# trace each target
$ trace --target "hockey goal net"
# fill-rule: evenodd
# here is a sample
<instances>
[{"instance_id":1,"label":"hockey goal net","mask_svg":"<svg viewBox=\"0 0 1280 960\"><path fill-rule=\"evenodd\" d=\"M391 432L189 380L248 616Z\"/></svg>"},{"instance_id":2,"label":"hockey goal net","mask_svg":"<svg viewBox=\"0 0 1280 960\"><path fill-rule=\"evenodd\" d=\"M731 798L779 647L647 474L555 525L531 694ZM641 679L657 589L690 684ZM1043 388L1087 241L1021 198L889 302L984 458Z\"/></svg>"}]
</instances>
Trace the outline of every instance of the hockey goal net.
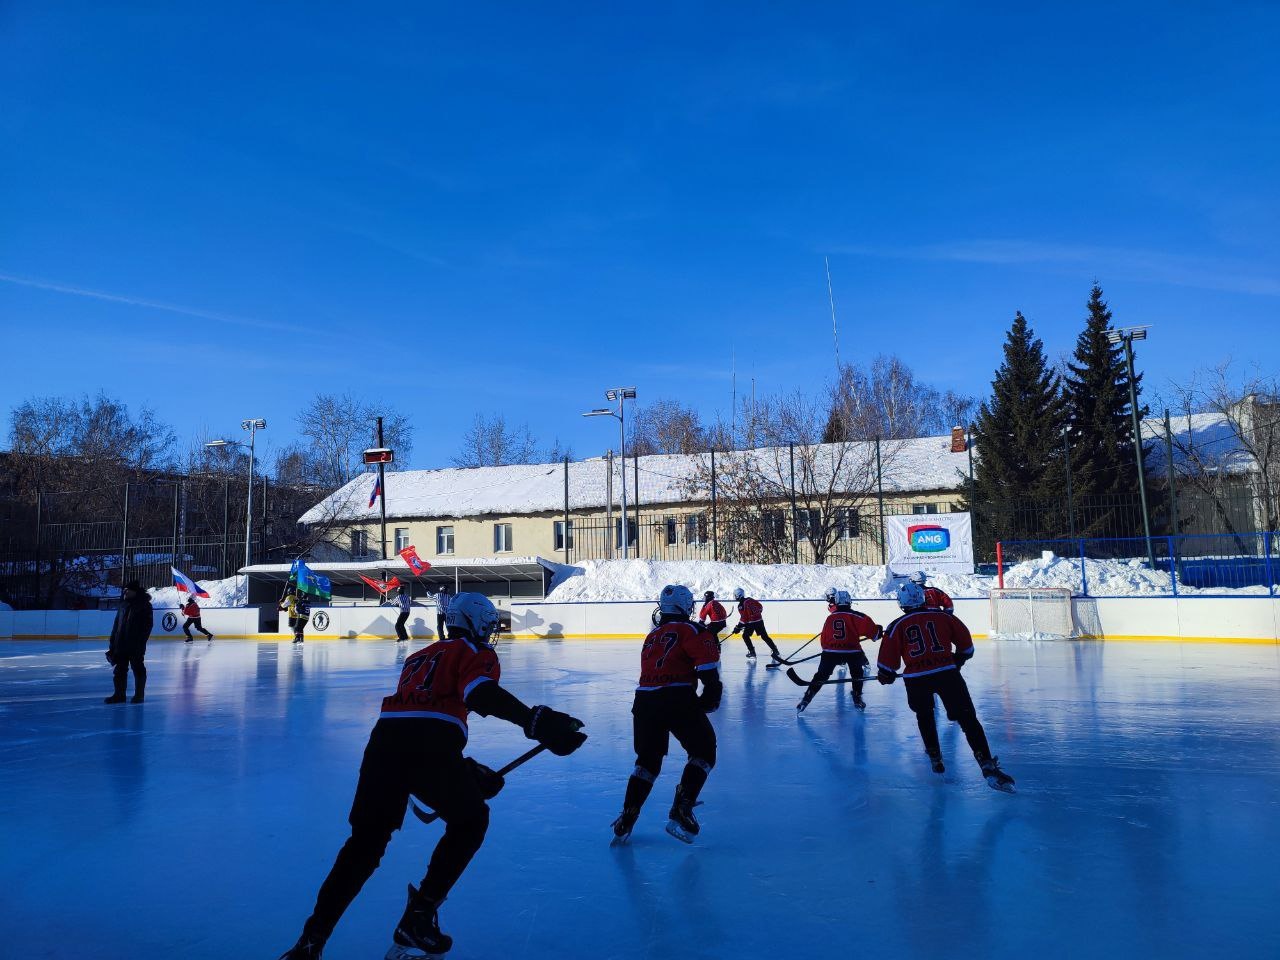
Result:
<instances>
[{"instance_id":1,"label":"hockey goal net","mask_svg":"<svg viewBox=\"0 0 1280 960\"><path fill-rule=\"evenodd\" d=\"M1065 588L993 588L990 593L991 636L1032 636L1050 638L1068 638L1076 635L1070 590Z\"/></svg>"}]
</instances>

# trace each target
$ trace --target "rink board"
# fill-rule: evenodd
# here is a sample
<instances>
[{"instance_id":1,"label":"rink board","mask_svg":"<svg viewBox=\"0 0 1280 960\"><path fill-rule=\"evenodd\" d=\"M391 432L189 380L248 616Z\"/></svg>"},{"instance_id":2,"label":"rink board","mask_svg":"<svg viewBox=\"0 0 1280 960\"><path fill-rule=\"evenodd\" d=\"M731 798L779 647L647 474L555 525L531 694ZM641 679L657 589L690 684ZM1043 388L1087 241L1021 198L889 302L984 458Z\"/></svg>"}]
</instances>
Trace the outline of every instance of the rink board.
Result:
<instances>
[{"instance_id":1,"label":"rink board","mask_svg":"<svg viewBox=\"0 0 1280 960\"><path fill-rule=\"evenodd\" d=\"M1228 598L1074 598L1072 604L1081 639L1163 642L1200 642L1271 644L1280 643L1280 598L1245 596ZM641 638L648 632L653 603L648 601L548 603L508 603L514 640L620 640ZM0 611L0 639L29 640L107 639L114 616L112 611ZM306 633L307 640L394 639L395 611L385 607L316 607ZM808 640L820 628L826 614L825 602L812 600L766 601L765 622L774 640L790 642ZM269 612L251 608L211 608L203 610L203 625L220 639L291 640L282 618L278 633L260 629ZM989 602L986 598L957 598L955 611L978 640L990 633ZM406 627L412 639L426 641L436 639L434 608L415 610ZM152 639L185 639L180 627L184 619L173 610L157 610ZM855 605L883 626L900 613L891 600L857 600Z\"/></svg>"}]
</instances>

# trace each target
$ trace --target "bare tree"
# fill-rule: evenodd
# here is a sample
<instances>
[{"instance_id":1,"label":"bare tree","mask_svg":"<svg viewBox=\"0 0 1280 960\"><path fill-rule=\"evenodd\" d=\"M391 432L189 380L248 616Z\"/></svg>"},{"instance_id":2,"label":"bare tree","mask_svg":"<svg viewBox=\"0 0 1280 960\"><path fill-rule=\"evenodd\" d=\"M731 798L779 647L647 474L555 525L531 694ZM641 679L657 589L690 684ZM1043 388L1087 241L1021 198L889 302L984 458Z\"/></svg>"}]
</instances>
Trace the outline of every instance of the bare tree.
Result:
<instances>
[{"instance_id":1,"label":"bare tree","mask_svg":"<svg viewBox=\"0 0 1280 960\"><path fill-rule=\"evenodd\" d=\"M509 425L502 414L485 415L477 413L471 425L464 434L462 450L452 459L455 466L467 468L533 463L538 461L538 447L526 423L518 426Z\"/></svg>"},{"instance_id":2,"label":"bare tree","mask_svg":"<svg viewBox=\"0 0 1280 960\"><path fill-rule=\"evenodd\" d=\"M318 394L297 417L297 425L305 443L286 447L277 457L277 472L283 468L293 483L312 485L334 491L365 470L361 453L375 443L375 420L381 414L384 419L384 443L396 451L396 462L388 465L388 469L402 469L411 460L413 431L408 418L386 404L363 401L348 393L342 395Z\"/></svg>"},{"instance_id":3,"label":"bare tree","mask_svg":"<svg viewBox=\"0 0 1280 960\"><path fill-rule=\"evenodd\" d=\"M759 444L753 449L716 453L715 471L724 557L753 562L787 562L793 557L793 539L805 544L813 562L826 563L841 542L863 537L862 521L877 494L876 444L866 440L822 441L823 426L835 398L828 391L816 397L799 392L790 395L756 398L752 424ZM700 465L689 485L689 493L705 500L711 488L711 456L700 457ZM881 461L887 466L893 462L901 445L893 440L881 443ZM867 423L848 423L860 433L872 428ZM882 533L872 528L871 539L877 542Z\"/></svg>"},{"instance_id":4,"label":"bare tree","mask_svg":"<svg viewBox=\"0 0 1280 960\"><path fill-rule=\"evenodd\" d=\"M1180 414L1174 421L1170 439L1175 452L1175 467L1181 480L1209 498L1221 523L1228 532L1237 533L1241 514L1237 504L1242 491L1256 504L1256 511L1251 510L1243 522L1255 529L1280 530L1280 379L1255 367L1237 370L1230 362L1197 374L1188 384L1173 385L1172 393ZM1213 421L1198 427L1193 412L1215 414Z\"/></svg>"},{"instance_id":5,"label":"bare tree","mask_svg":"<svg viewBox=\"0 0 1280 960\"><path fill-rule=\"evenodd\" d=\"M946 433L953 426L966 424L977 406L977 399L948 390L945 394L918 379L909 366L897 356L881 356L875 358L869 367L850 364L843 365L831 397L823 438L829 441L881 438L886 439L902 439Z\"/></svg>"},{"instance_id":6,"label":"bare tree","mask_svg":"<svg viewBox=\"0 0 1280 960\"><path fill-rule=\"evenodd\" d=\"M638 407L634 416L633 425L627 451L627 456L693 454L708 450L708 434L697 411L676 401L661 398L651 403Z\"/></svg>"}]
</instances>

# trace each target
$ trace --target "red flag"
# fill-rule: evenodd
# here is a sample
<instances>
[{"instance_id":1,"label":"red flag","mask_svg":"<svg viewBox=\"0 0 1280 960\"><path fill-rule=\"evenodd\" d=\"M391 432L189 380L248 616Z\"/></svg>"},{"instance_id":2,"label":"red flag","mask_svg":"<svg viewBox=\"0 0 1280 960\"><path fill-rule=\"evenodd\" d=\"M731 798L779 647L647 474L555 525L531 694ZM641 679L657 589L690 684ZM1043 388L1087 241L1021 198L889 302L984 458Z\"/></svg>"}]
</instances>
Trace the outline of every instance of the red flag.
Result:
<instances>
[{"instance_id":1,"label":"red flag","mask_svg":"<svg viewBox=\"0 0 1280 960\"><path fill-rule=\"evenodd\" d=\"M360 574L362 580L381 594L385 595L392 589L401 586L400 580L394 576L385 581L375 580Z\"/></svg>"},{"instance_id":2,"label":"red flag","mask_svg":"<svg viewBox=\"0 0 1280 960\"><path fill-rule=\"evenodd\" d=\"M398 553L406 562L415 576L419 576L429 570L431 565L427 562L420 559L417 554L415 546L409 545Z\"/></svg>"}]
</instances>

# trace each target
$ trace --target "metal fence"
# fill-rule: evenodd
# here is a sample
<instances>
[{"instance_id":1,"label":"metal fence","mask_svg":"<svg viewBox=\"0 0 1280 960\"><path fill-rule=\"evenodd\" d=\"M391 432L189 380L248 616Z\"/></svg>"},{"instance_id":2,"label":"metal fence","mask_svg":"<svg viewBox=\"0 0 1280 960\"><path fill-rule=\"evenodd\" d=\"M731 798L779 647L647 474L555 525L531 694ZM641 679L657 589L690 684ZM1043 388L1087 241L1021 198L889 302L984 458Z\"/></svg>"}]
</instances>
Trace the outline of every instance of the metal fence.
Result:
<instances>
[{"instance_id":1,"label":"metal fence","mask_svg":"<svg viewBox=\"0 0 1280 960\"><path fill-rule=\"evenodd\" d=\"M1280 557L1275 556L1280 537L1274 532L1120 538L1090 538L1023 541L1003 541L997 544L997 569L1001 585L1067 587L1077 596L1101 598L1123 596L1271 597L1280 595Z\"/></svg>"}]
</instances>

